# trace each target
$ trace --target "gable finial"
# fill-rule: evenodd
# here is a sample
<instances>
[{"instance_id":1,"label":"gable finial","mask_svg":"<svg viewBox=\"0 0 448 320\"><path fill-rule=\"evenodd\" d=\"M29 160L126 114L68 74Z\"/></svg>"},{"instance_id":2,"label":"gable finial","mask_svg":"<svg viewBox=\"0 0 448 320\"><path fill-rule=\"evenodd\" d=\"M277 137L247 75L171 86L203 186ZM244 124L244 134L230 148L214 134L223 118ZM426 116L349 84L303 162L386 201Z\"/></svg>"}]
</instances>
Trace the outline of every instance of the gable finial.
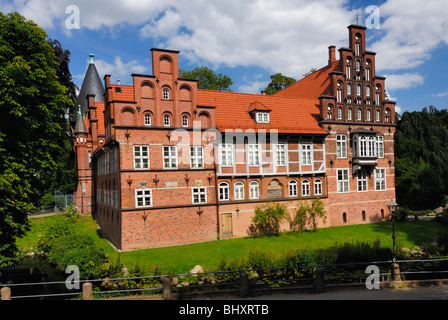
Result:
<instances>
[{"instance_id":1,"label":"gable finial","mask_svg":"<svg viewBox=\"0 0 448 320\"><path fill-rule=\"evenodd\" d=\"M95 55L91 53L90 55L89 53L90 60L90 64L94 64L94 59L93 61L94 56Z\"/></svg>"}]
</instances>

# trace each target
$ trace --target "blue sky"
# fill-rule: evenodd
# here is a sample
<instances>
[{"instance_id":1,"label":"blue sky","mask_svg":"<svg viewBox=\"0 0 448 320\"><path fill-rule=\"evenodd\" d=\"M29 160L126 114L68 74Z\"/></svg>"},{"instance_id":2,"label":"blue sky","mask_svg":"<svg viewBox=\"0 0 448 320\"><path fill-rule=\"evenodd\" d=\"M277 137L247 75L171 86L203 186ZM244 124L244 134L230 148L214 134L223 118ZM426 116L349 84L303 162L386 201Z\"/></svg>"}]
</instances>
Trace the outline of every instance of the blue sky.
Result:
<instances>
[{"instance_id":1,"label":"blue sky","mask_svg":"<svg viewBox=\"0 0 448 320\"><path fill-rule=\"evenodd\" d=\"M180 67L188 71L198 66L207 66L232 78L234 83L232 91L258 93L270 82L270 75L279 73L299 79L311 68L321 68L328 63L328 45L348 46L348 26L358 20L363 25L378 21L379 29L371 28L366 29L367 49L377 52L377 74L386 76L386 88L390 97L397 101L398 111L416 111L433 104L438 109L448 108L448 13L445 0L402 0L372 1L324 0L320 1L298 0L163 0L107 0L28 0L8 1L0 0L0 11L4 13L16 11L43 27L50 38L56 39L72 53L70 67L76 83L80 88L89 58L89 53L94 53L96 65L101 77L110 73L113 83L120 79L122 84L130 84L132 73L152 74L150 49L154 47L180 51ZM79 9L79 28L67 29L67 22L75 22L71 5ZM379 9L373 13L365 9L373 4Z\"/></svg>"}]
</instances>

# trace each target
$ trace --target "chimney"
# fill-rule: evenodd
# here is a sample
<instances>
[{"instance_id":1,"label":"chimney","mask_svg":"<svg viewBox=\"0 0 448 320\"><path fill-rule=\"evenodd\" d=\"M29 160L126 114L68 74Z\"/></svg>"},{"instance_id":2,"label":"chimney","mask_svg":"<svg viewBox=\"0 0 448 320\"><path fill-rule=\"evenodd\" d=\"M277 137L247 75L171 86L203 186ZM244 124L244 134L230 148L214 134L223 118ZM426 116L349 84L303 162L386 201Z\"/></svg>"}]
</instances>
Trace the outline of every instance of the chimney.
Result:
<instances>
[{"instance_id":1,"label":"chimney","mask_svg":"<svg viewBox=\"0 0 448 320\"><path fill-rule=\"evenodd\" d=\"M329 46L329 57L328 64L330 68L336 60L335 51L335 46Z\"/></svg>"},{"instance_id":2,"label":"chimney","mask_svg":"<svg viewBox=\"0 0 448 320\"><path fill-rule=\"evenodd\" d=\"M266 91L262 90L264 91L261 91L261 95L266 95Z\"/></svg>"}]
</instances>

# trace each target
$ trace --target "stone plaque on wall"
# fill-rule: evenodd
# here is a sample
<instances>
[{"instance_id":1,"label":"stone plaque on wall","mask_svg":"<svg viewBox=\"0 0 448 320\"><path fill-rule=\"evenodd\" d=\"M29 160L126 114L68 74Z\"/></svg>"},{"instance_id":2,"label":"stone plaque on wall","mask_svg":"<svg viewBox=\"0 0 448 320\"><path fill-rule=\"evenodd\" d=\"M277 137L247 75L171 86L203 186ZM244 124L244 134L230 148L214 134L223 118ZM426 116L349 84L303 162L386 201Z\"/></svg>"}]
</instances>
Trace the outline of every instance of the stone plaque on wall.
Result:
<instances>
[{"instance_id":1,"label":"stone plaque on wall","mask_svg":"<svg viewBox=\"0 0 448 320\"><path fill-rule=\"evenodd\" d=\"M174 188L178 187L178 182L176 181L172 182L166 182L166 188Z\"/></svg>"}]
</instances>

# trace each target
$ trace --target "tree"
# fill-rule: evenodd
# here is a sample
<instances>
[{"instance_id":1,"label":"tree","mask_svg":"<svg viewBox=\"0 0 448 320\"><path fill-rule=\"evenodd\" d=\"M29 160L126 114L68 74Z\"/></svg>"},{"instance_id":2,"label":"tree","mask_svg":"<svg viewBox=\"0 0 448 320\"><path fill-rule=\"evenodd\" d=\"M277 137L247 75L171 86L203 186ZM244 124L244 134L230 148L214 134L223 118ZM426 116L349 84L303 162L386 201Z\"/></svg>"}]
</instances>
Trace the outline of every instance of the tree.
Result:
<instances>
[{"instance_id":1,"label":"tree","mask_svg":"<svg viewBox=\"0 0 448 320\"><path fill-rule=\"evenodd\" d=\"M305 77L312 74L317 71L319 71L315 68L311 68L310 71L307 72L302 75L304 77Z\"/></svg>"},{"instance_id":2,"label":"tree","mask_svg":"<svg viewBox=\"0 0 448 320\"><path fill-rule=\"evenodd\" d=\"M190 71L186 71L182 69L179 70L181 78L197 80L199 89L215 90L222 91L231 91L230 87L233 83L231 79L227 75L217 74L212 70L207 67L198 67Z\"/></svg>"},{"instance_id":3,"label":"tree","mask_svg":"<svg viewBox=\"0 0 448 320\"><path fill-rule=\"evenodd\" d=\"M60 148L59 142L64 131L66 108L70 103L66 88L59 83L57 76L58 65L53 48L47 41L45 31L31 21L27 20L17 13L0 14L0 94L0 193L0 268L12 267L18 261L16 239L24 235L28 228L27 214L37 206L42 188L41 176L53 171L56 165L55 158Z\"/></svg>"},{"instance_id":4,"label":"tree","mask_svg":"<svg viewBox=\"0 0 448 320\"><path fill-rule=\"evenodd\" d=\"M284 221L289 217L288 212L286 206L278 203L270 203L258 206L255 210L255 214L252 220L253 225L252 228L258 235L278 235L280 231L280 224Z\"/></svg>"},{"instance_id":5,"label":"tree","mask_svg":"<svg viewBox=\"0 0 448 320\"><path fill-rule=\"evenodd\" d=\"M291 220L291 227L295 228L301 232L306 229L307 224L311 226L314 232L317 228L317 223L316 219L318 218L322 219L323 223L326 224L326 217L325 204L318 198L313 199L311 204L307 203L300 203L294 210L294 215Z\"/></svg>"},{"instance_id":6,"label":"tree","mask_svg":"<svg viewBox=\"0 0 448 320\"><path fill-rule=\"evenodd\" d=\"M295 79L290 77L284 76L280 73L275 74L270 76L271 80L271 81L267 86L265 90L266 94L268 95L272 95L279 91L284 89L289 86L295 83L296 81Z\"/></svg>"}]
</instances>

